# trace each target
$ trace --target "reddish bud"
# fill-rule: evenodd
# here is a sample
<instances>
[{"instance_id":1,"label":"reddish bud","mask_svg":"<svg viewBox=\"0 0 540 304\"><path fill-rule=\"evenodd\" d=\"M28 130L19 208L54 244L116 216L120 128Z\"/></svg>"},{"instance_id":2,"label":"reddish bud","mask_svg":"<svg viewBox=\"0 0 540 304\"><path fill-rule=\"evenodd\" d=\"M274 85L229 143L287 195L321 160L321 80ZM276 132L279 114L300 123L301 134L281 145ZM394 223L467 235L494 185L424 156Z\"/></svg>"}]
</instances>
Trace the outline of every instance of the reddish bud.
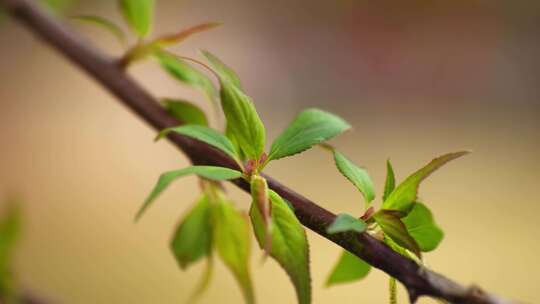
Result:
<instances>
[{"instance_id":1,"label":"reddish bud","mask_svg":"<svg viewBox=\"0 0 540 304\"><path fill-rule=\"evenodd\" d=\"M373 206L369 208L364 212L366 213L359 218L361 219L365 221L366 221L374 214L375 210Z\"/></svg>"}]
</instances>

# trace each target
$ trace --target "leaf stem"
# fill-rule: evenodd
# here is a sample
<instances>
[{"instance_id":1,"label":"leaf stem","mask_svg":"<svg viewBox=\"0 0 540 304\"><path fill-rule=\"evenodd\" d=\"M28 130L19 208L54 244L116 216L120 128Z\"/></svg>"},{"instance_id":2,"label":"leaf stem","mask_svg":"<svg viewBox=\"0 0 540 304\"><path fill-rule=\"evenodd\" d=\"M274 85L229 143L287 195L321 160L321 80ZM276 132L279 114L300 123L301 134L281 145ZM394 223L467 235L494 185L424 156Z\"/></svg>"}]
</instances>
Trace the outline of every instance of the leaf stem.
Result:
<instances>
[{"instance_id":1,"label":"leaf stem","mask_svg":"<svg viewBox=\"0 0 540 304\"><path fill-rule=\"evenodd\" d=\"M216 77L218 81L220 80L220 76L209 66L203 62L199 60L186 56L178 55L168 51L166 51L166 52L175 57L179 59L188 60L200 65L210 72Z\"/></svg>"}]
</instances>

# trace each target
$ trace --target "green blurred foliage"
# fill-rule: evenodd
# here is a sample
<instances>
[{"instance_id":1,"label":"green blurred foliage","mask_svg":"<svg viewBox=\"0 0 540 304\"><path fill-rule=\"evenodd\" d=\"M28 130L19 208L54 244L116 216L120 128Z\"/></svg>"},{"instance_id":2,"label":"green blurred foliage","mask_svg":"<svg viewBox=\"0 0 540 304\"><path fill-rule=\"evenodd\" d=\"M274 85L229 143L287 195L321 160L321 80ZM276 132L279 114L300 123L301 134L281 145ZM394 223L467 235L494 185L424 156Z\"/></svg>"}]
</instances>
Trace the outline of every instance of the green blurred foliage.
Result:
<instances>
[{"instance_id":1,"label":"green blurred foliage","mask_svg":"<svg viewBox=\"0 0 540 304\"><path fill-rule=\"evenodd\" d=\"M60 13L64 12L77 2L79 0L41 0L46 6L50 8L55 12Z\"/></svg>"},{"instance_id":2,"label":"green blurred foliage","mask_svg":"<svg viewBox=\"0 0 540 304\"><path fill-rule=\"evenodd\" d=\"M12 260L16 245L20 237L21 229L21 216L19 206L15 201L8 201L6 208L0 218L0 302L4 301L7 303L16 303L17 291L16 283L12 267Z\"/></svg>"}]
</instances>

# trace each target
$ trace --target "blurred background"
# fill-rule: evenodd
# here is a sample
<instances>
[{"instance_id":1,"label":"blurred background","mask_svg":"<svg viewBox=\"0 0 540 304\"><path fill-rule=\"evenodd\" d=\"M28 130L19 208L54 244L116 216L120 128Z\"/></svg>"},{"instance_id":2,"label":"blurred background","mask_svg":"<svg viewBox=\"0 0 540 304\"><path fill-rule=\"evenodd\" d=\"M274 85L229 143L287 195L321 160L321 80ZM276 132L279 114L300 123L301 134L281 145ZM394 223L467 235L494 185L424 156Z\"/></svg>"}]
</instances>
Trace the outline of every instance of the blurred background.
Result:
<instances>
[{"instance_id":1,"label":"blurred background","mask_svg":"<svg viewBox=\"0 0 540 304\"><path fill-rule=\"evenodd\" d=\"M206 21L223 21L223 27L193 37L174 50L180 54L200 58L199 49L209 49L238 71L248 93L254 98L271 139L304 107L319 107L345 117L355 128L332 142L346 155L369 170L380 194L383 186L386 158L392 158L398 181L441 153L470 148L475 153L452 163L429 178L420 188L420 196L431 208L447 235L438 250L425 256L432 268L462 283L476 283L492 291L530 303L540 302L538 290L540 243L538 236L540 204L536 191L540 181L540 56L540 1L347 0L333 1L159 0L154 33L168 33ZM196 178L185 179L171 187L137 225L133 221L134 214L162 171L187 166L187 159L167 142L153 143L154 132L92 80L14 21L3 19L0 29L0 195L16 193L23 198L24 234L16 256L15 270L22 286L56 303L185 303L196 284L202 264L181 273L167 247L177 220L197 197ZM364 205L361 196L334 168L330 155L316 148L299 156L271 164L268 173L334 212L360 213ZM387 303L387 276L374 270L365 281L326 289L323 284L341 249L310 231L314 303ZM260 265L260 251L254 247L252 266L259 303L295 303L295 295L287 277L272 260ZM152 61L134 66L129 72L156 96L188 98L209 109L202 95L175 82ZM199 303L239 303L243 299L232 277L219 262L210 290ZM65 7L65 14L98 14L122 23L114 1L81 0ZM112 36L98 28L65 20L67 24L105 52L118 56L122 51ZM233 187L227 187L239 206L248 209L249 197ZM400 290L401 303L405 303L405 292ZM424 298L420 303L435 303Z\"/></svg>"}]
</instances>

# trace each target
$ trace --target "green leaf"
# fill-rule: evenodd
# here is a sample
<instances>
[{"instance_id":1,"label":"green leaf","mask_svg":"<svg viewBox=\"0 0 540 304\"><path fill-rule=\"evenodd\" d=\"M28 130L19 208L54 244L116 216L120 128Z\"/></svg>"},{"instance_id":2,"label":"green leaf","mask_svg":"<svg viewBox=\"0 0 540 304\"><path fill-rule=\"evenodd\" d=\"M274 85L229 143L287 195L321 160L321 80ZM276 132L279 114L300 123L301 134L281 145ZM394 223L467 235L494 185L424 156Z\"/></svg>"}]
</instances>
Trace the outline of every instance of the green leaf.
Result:
<instances>
[{"instance_id":1,"label":"green leaf","mask_svg":"<svg viewBox=\"0 0 540 304\"><path fill-rule=\"evenodd\" d=\"M186 124L198 125L203 126L208 126L208 121L204 111L195 105L189 102L183 100L171 99L162 99L166 110L169 114L182 122Z\"/></svg>"},{"instance_id":2,"label":"green leaf","mask_svg":"<svg viewBox=\"0 0 540 304\"><path fill-rule=\"evenodd\" d=\"M159 62L165 71L166 71L173 77L181 82L200 90L205 93L208 99L215 105L214 103L216 99L216 90L211 80L203 73L193 67L181 59L158 48L152 50L152 54Z\"/></svg>"},{"instance_id":3,"label":"green leaf","mask_svg":"<svg viewBox=\"0 0 540 304\"><path fill-rule=\"evenodd\" d=\"M390 160L387 160L387 174L386 178L384 191L383 196L383 203L387 198L390 194L395 188L395 176L393 168L391 164Z\"/></svg>"},{"instance_id":4,"label":"green leaf","mask_svg":"<svg viewBox=\"0 0 540 304\"><path fill-rule=\"evenodd\" d=\"M250 98L241 91L227 82L222 82L221 97L221 103L227 122L227 126L237 141L244 154L250 159L256 160L260 158L264 150L265 140L265 127L260 119L253 103Z\"/></svg>"},{"instance_id":5,"label":"green leaf","mask_svg":"<svg viewBox=\"0 0 540 304\"><path fill-rule=\"evenodd\" d=\"M421 257L419 245L416 242L409 234L405 226L398 216L393 211L387 210L380 210L373 215L373 217L385 234L385 235L389 237L399 245L413 252L419 257Z\"/></svg>"},{"instance_id":6,"label":"green leaf","mask_svg":"<svg viewBox=\"0 0 540 304\"><path fill-rule=\"evenodd\" d=\"M408 215L401 220L405 225L409 234L416 240L422 252L428 252L436 249L439 244L442 240L444 236L443 231L437 225L434 220L431 212L426 205L416 202Z\"/></svg>"},{"instance_id":7,"label":"green leaf","mask_svg":"<svg viewBox=\"0 0 540 304\"><path fill-rule=\"evenodd\" d=\"M433 172L448 162L469 153L470 152L462 151L461 152L449 153L434 159L427 165L414 173L394 189L384 202L382 206L383 209L387 209L396 210L408 213L410 210L417 197L418 188L420 183Z\"/></svg>"},{"instance_id":8,"label":"green leaf","mask_svg":"<svg viewBox=\"0 0 540 304\"><path fill-rule=\"evenodd\" d=\"M263 249L269 254L271 250L272 232L273 225L272 224L271 209L268 186L266 181L263 177L256 175L252 175L250 183L250 190L252 198L252 206L257 209L257 211L261 216L262 222L265 229L264 234L265 232L264 240L265 238Z\"/></svg>"},{"instance_id":9,"label":"green leaf","mask_svg":"<svg viewBox=\"0 0 540 304\"><path fill-rule=\"evenodd\" d=\"M235 148L235 151L237 151L238 156L241 161L245 161L246 159L246 157L241 148L239 144L237 139L234 136L234 135L227 124L225 128L225 135L231 142Z\"/></svg>"},{"instance_id":10,"label":"green leaf","mask_svg":"<svg viewBox=\"0 0 540 304\"><path fill-rule=\"evenodd\" d=\"M133 31L141 38L147 36L149 33L151 28L154 11L154 0L120 0L119 2L121 11L126 21Z\"/></svg>"},{"instance_id":11,"label":"green leaf","mask_svg":"<svg viewBox=\"0 0 540 304\"><path fill-rule=\"evenodd\" d=\"M90 24L96 25L104 29L114 35L123 47L127 45L127 41L126 36L122 29L117 25L111 21L105 18L99 16L87 15L81 15L77 16L73 16L72 19Z\"/></svg>"},{"instance_id":12,"label":"green leaf","mask_svg":"<svg viewBox=\"0 0 540 304\"><path fill-rule=\"evenodd\" d=\"M145 201L137 214L135 219L138 220L150 205L172 182L181 177L188 175L195 174L211 180L227 180L239 178L243 175L241 172L227 168L211 166L193 166L182 169L171 171L162 174L159 178L157 183L151 193Z\"/></svg>"},{"instance_id":13,"label":"green leaf","mask_svg":"<svg viewBox=\"0 0 540 304\"><path fill-rule=\"evenodd\" d=\"M317 109L309 109L300 113L293 121L274 141L269 154L268 161L278 159L300 153L310 148L315 145L332 138L351 127L348 123L336 115Z\"/></svg>"},{"instance_id":14,"label":"green leaf","mask_svg":"<svg viewBox=\"0 0 540 304\"><path fill-rule=\"evenodd\" d=\"M215 22L209 22L207 23L203 23L183 30L176 33L159 37L153 42L163 47L171 46L181 42L192 35L212 29L222 24Z\"/></svg>"},{"instance_id":15,"label":"green leaf","mask_svg":"<svg viewBox=\"0 0 540 304\"><path fill-rule=\"evenodd\" d=\"M386 235L384 235L383 242L393 250L403 256L412 260L416 262L417 264L422 265L422 262L420 258L410 251L403 247L397 244L393 239Z\"/></svg>"},{"instance_id":16,"label":"green leaf","mask_svg":"<svg viewBox=\"0 0 540 304\"><path fill-rule=\"evenodd\" d=\"M367 224L362 220L354 217L348 214L339 214L333 222L327 228L327 233L332 234L340 233L349 231L353 231L358 233L362 233L366 230Z\"/></svg>"},{"instance_id":17,"label":"green leaf","mask_svg":"<svg viewBox=\"0 0 540 304\"><path fill-rule=\"evenodd\" d=\"M202 53L208 60L212 66L221 77L226 79L235 86L240 89L242 89L241 81L238 76L230 67L225 64L218 58L210 52L203 50Z\"/></svg>"},{"instance_id":18,"label":"green leaf","mask_svg":"<svg viewBox=\"0 0 540 304\"><path fill-rule=\"evenodd\" d=\"M207 194L203 194L195 205L182 220L178 226L170 244L170 247L181 269L185 269L200 259L210 254L212 237L211 230L210 205Z\"/></svg>"},{"instance_id":19,"label":"green leaf","mask_svg":"<svg viewBox=\"0 0 540 304\"><path fill-rule=\"evenodd\" d=\"M303 304L307 304L311 302L311 280L309 266L309 257L308 244L304 228L298 220L289 206L278 194L269 189L269 194L272 205L272 220L273 224L272 237L272 245L270 254L285 270L288 274L296 290L298 303ZM250 213L256 238L261 248L265 246L265 229L262 216L256 207L252 203Z\"/></svg>"},{"instance_id":20,"label":"green leaf","mask_svg":"<svg viewBox=\"0 0 540 304\"><path fill-rule=\"evenodd\" d=\"M333 269L326 282L326 286L329 287L334 285L339 284L347 283L360 280L366 277L369 273L371 269L371 266L360 258L354 255L347 251L343 251L341 256L337 263Z\"/></svg>"},{"instance_id":21,"label":"green leaf","mask_svg":"<svg viewBox=\"0 0 540 304\"><path fill-rule=\"evenodd\" d=\"M183 126L166 129L160 132L157 139L163 138L164 137L171 132L179 133L186 136L191 137L208 144L224 152L234 159L238 161L238 157L234 147L227 137L213 129L207 127L194 125L185 125Z\"/></svg>"},{"instance_id":22,"label":"green leaf","mask_svg":"<svg viewBox=\"0 0 540 304\"><path fill-rule=\"evenodd\" d=\"M214 57L210 57L216 60L209 60L218 74L219 73L221 89L220 88L221 103L227 122L227 129L230 135L234 136L242 151L249 159L258 160L262 154L264 149L266 135L264 126L260 118L250 97L243 93L237 84L239 83L238 78L232 76L230 70L222 65L221 62ZM209 52L204 54L208 56Z\"/></svg>"},{"instance_id":23,"label":"green leaf","mask_svg":"<svg viewBox=\"0 0 540 304\"><path fill-rule=\"evenodd\" d=\"M333 151L335 163L338 169L363 195L366 201L366 207L368 207L375 197L375 195L373 183L369 175L366 170L357 166L349 160L342 154L334 149Z\"/></svg>"},{"instance_id":24,"label":"green leaf","mask_svg":"<svg viewBox=\"0 0 540 304\"><path fill-rule=\"evenodd\" d=\"M214 207L213 218L214 230L214 243L218 253L225 264L231 271L241 287L245 299L247 303L255 303L254 296L248 263L249 262L251 245L250 240L249 225L246 217L234 208L230 202L220 199Z\"/></svg>"}]
</instances>

